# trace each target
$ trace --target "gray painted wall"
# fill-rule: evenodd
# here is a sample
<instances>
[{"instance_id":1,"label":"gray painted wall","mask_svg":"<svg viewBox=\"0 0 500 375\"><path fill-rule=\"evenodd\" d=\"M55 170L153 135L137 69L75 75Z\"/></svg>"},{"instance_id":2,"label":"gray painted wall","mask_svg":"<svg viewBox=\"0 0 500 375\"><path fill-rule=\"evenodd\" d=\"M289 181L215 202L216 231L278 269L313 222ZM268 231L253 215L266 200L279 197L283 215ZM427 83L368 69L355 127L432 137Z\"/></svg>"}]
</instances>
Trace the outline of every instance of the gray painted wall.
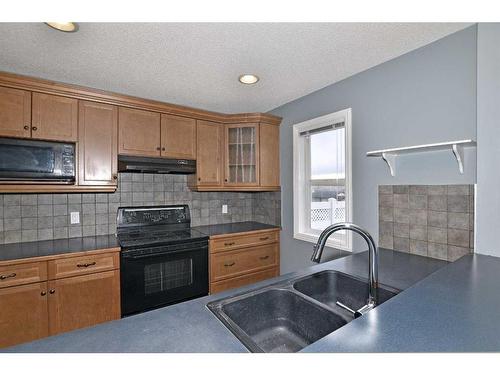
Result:
<instances>
[{"instance_id":1,"label":"gray painted wall","mask_svg":"<svg viewBox=\"0 0 500 375\"><path fill-rule=\"evenodd\" d=\"M484 254L500 256L500 247L498 241L498 235L500 219L500 195L499 191L500 181L500 100L500 24L478 24L477 63L477 140L478 144L477 159L476 244L476 252Z\"/></svg>"},{"instance_id":2,"label":"gray painted wall","mask_svg":"<svg viewBox=\"0 0 500 375\"><path fill-rule=\"evenodd\" d=\"M442 152L430 154L404 157L399 164L397 177L391 177L383 160L365 157L367 151L384 148L462 139L476 138L476 25L433 43L279 107L270 113L283 117L280 136L282 202L281 273L298 269L310 264L311 243L293 239L293 196L292 125L313 118L347 108L352 108L353 144L353 220L368 229L378 241L377 186L383 184L475 184L476 174L475 149L467 150L465 158L465 174L459 174L456 162L450 153ZM354 243L355 252L366 249L357 238Z\"/></svg>"}]
</instances>

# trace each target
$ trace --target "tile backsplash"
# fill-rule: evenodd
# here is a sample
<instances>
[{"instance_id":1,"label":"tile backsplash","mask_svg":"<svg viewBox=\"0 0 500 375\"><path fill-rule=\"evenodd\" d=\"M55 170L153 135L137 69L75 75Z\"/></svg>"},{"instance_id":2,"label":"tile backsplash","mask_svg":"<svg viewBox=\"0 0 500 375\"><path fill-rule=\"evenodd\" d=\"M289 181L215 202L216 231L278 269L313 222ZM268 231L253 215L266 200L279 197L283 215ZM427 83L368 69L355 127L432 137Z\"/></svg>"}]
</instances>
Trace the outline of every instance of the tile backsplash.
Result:
<instances>
[{"instance_id":1,"label":"tile backsplash","mask_svg":"<svg viewBox=\"0 0 500 375\"><path fill-rule=\"evenodd\" d=\"M444 260L453 261L466 254L473 252L474 244L474 185L380 185L379 190L379 246L386 248Z\"/></svg>"},{"instance_id":2,"label":"tile backsplash","mask_svg":"<svg viewBox=\"0 0 500 375\"><path fill-rule=\"evenodd\" d=\"M119 206L133 206L171 204L189 204L193 226L254 220L270 224L281 225L281 192L256 192L252 193L232 192L193 192L187 187L187 175L133 174L120 173L118 188L115 193L69 194L0 194L0 243L8 243L99 235L114 234L116 230L116 211ZM80 224L70 224L70 212L80 212ZM222 204L228 204L228 214L222 214Z\"/></svg>"}]
</instances>

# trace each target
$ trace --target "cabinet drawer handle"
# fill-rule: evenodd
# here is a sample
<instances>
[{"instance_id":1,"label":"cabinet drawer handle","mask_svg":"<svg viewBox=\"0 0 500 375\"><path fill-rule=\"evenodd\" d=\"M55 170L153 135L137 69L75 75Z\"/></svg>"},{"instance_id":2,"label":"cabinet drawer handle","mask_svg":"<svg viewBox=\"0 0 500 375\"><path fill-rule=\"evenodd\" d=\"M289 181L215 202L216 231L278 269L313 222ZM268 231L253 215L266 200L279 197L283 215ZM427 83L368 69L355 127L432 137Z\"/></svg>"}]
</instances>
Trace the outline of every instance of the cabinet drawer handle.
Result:
<instances>
[{"instance_id":1,"label":"cabinet drawer handle","mask_svg":"<svg viewBox=\"0 0 500 375\"><path fill-rule=\"evenodd\" d=\"M162 149L160 147L156 147L156 150L160 151Z\"/></svg>"},{"instance_id":2,"label":"cabinet drawer handle","mask_svg":"<svg viewBox=\"0 0 500 375\"><path fill-rule=\"evenodd\" d=\"M32 129L33 131L37 131L37 127L35 126L33 126Z\"/></svg>"},{"instance_id":3,"label":"cabinet drawer handle","mask_svg":"<svg viewBox=\"0 0 500 375\"><path fill-rule=\"evenodd\" d=\"M233 263L224 264L225 267L231 267L235 265L235 262L231 262Z\"/></svg>"},{"instance_id":4,"label":"cabinet drawer handle","mask_svg":"<svg viewBox=\"0 0 500 375\"><path fill-rule=\"evenodd\" d=\"M235 242L225 242L224 245L227 246L231 246L235 244Z\"/></svg>"},{"instance_id":5,"label":"cabinet drawer handle","mask_svg":"<svg viewBox=\"0 0 500 375\"><path fill-rule=\"evenodd\" d=\"M162 147L161 150L164 151L166 150L165 147Z\"/></svg>"},{"instance_id":6,"label":"cabinet drawer handle","mask_svg":"<svg viewBox=\"0 0 500 375\"><path fill-rule=\"evenodd\" d=\"M93 262L91 263L77 264L77 267L81 268L84 267L82 268L87 268L87 267L96 265L96 262Z\"/></svg>"},{"instance_id":7,"label":"cabinet drawer handle","mask_svg":"<svg viewBox=\"0 0 500 375\"><path fill-rule=\"evenodd\" d=\"M25 129L23 130L28 130L31 128L27 125L26 124L23 128Z\"/></svg>"},{"instance_id":8,"label":"cabinet drawer handle","mask_svg":"<svg viewBox=\"0 0 500 375\"><path fill-rule=\"evenodd\" d=\"M16 273L10 273L12 274L4 275L0 275L0 280L4 280L9 278L13 278L16 277Z\"/></svg>"},{"instance_id":9,"label":"cabinet drawer handle","mask_svg":"<svg viewBox=\"0 0 500 375\"><path fill-rule=\"evenodd\" d=\"M48 293L46 291L42 291L41 294L41 296L44 296Z\"/></svg>"},{"instance_id":10,"label":"cabinet drawer handle","mask_svg":"<svg viewBox=\"0 0 500 375\"><path fill-rule=\"evenodd\" d=\"M267 237L260 237L261 242L262 241L270 239L269 238L269 236L265 236Z\"/></svg>"},{"instance_id":11,"label":"cabinet drawer handle","mask_svg":"<svg viewBox=\"0 0 500 375\"><path fill-rule=\"evenodd\" d=\"M269 255L265 255L267 256L262 256L261 255L260 260L265 260L269 258Z\"/></svg>"},{"instance_id":12,"label":"cabinet drawer handle","mask_svg":"<svg viewBox=\"0 0 500 375\"><path fill-rule=\"evenodd\" d=\"M50 289L49 292L50 294L54 294L55 293L55 289Z\"/></svg>"}]
</instances>

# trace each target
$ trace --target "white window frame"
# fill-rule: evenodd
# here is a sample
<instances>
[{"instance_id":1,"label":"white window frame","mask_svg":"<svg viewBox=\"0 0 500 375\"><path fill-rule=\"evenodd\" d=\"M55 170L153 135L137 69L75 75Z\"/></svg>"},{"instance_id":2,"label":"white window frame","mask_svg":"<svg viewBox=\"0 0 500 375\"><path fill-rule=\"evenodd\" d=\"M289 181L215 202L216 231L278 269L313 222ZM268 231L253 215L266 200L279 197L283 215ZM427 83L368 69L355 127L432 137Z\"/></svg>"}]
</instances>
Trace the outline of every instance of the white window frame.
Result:
<instances>
[{"instance_id":1,"label":"white window frame","mask_svg":"<svg viewBox=\"0 0 500 375\"><path fill-rule=\"evenodd\" d=\"M346 221L352 222L352 131L351 108L343 110L309 120L293 125L293 194L294 216L294 238L314 243L318 240L319 234L309 232L305 229L311 226L305 223L310 223L310 200L306 191L308 184L304 183L310 178L306 175L308 169L304 167L308 161L309 156L305 151L304 143L301 138L300 133L331 125L337 123L344 122L345 126L345 159L346 163L345 170L346 210ZM346 231L347 239L346 244L334 234L329 238L326 244L328 246L347 251L352 251L352 232Z\"/></svg>"}]
</instances>

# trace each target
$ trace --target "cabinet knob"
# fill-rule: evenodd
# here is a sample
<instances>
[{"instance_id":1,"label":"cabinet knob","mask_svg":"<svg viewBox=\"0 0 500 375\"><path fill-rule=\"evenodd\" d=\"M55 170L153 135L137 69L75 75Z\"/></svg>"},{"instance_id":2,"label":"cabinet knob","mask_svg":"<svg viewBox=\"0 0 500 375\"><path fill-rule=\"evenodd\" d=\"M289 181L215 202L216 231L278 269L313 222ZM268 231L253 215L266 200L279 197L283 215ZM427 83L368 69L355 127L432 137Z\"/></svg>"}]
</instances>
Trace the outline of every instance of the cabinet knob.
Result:
<instances>
[{"instance_id":1,"label":"cabinet knob","mask_svg":"<svg viewBox=\"0 0 500 375\"><path fill-rule=\"evenodd\" d=\"M25 129L23 130L28 130L31 128L27 125L26 124L23 128Z\"/></svg>"},{"instance_id":2,"label":"cabinet knob","mask_svg":"<svg viewBox=\"0 0 500 375\"><path fill-rule=\"evenodd\" d=\"M50 289L49 292L50 294L54 294L55 293L55 289Z\"/></svg>"},{"instance_id":3,"label":"cabinet knob","mask_svg":"<svg viewBox=\"0 0 500 375\"><path fill-rule=\"evenodd\" d=\"M223 180L226 182L228 182L228 179Z\"/></svg>"},{"instance_id":4,"label":"cabinet knob","mask_svg":"<svg viewBox=\"0 0 500 375\"><path fill-rule=\"evenodd\" d=\"M37 127L35 126L33 127L32 128L33 131L37 131Z\"/></svg>"},{"instance_id":5,"label":"cabinet knob","mask_svg":"<svg viewBox=\"0 0 500 375\"><path fill-rule=\"evenodd\" d=\"M113 180L117 180L118 178L119 177L115 174L112 176Z\"/></svg>"},{"instance_id":6,"label":"cabinet knob","mask_svg":"<svg viewBox=\"0 0 500 375\"><path fill-rule=\"evenodd\" d=\"M166 150L165 147L162 147L161 150L164 151Z\"/></svg>"},{"instance_id":7,"label":"cabinet knob","mask_svg":"<svg viewBox=\"0 0 500 375\"><path fill-rule=\"evenodd\" d=\"M157 147L156 150L160 151L162 149L159 147Z\"/></svg>"},{"instance_id":8,"label":"cabinet knob","mask_svg":"<svg viewBox=\"0 0 500 375\"><path fill-rule=\"evenodd\" d=\"M198 177L198 181L201 181L201 179L202 178Z\"/></svg>"},{"instance_id":9,"label":"cabinet knob","mask_svg":"<svg viewBox=\"0 0 500 375\"><path fill-rule=\"evenodd\" d=\"M42 291L41 294L41 296L44 296L48 293L46 291Z\"/></svg>"}]
</instances>

